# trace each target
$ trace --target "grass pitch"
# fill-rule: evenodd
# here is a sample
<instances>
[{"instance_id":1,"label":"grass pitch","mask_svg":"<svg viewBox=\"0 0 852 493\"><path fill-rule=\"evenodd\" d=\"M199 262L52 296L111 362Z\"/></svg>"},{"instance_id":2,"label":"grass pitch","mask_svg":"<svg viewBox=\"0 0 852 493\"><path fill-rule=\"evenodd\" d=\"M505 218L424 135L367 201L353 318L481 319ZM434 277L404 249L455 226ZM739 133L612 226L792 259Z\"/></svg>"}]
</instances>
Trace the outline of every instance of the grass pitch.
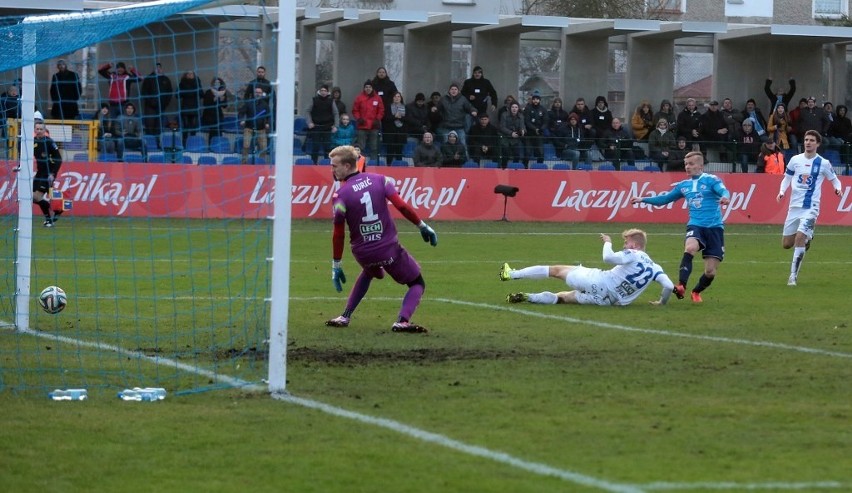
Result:
<instances>
[{"instance_id":1,"label":"grass pitch","mask_svg":"<svg viewBox=\"0 0 852 493\"><path fill-rule=\"evenodd\" d=\"M434 249L422 242L416 228L400 221L401 240L422 265L428 289L414 320L430 329L426 336L390 332L404 288L387 279L375 283L347 329L328 329L322 322L341 313L347 294L334 292L329 276L330 226L325 220L294 222L288 364L289 402L236 390L170 397L160 403L129 404L106 398L65 404L0 393L4 413L0 425L1 483L6 491L170 491L416 492L771 491L852 491L852 313L846 297L852 265L848 257L849 229L820 227L795 288L785 286L792 252L780 248L779 226L728 226L726 258L701 305L673 298L665 308L646 304L660 295L656 283L630 307L507 305L507 292L564 289L558 280L498 282L498 266L575 263L603 267L598 232L617 236L628 224L435 223L440 245ZM675 280L682 249L683 225L648 225L650 254ZM347 251L343 266L351 284L359 271ZM696 261L690 288L702 268Z\"/></svg>"}]
</instances>

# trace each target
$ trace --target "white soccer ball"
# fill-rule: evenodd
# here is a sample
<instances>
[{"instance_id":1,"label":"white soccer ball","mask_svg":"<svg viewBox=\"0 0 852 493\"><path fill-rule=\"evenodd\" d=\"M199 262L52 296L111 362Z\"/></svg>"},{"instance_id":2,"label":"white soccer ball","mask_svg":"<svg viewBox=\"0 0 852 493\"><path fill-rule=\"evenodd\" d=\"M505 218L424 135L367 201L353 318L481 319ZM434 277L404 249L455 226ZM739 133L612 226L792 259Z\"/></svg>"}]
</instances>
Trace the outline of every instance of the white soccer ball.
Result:
<instances>
[{"instance_id":1,"label":"white soccer ball","mask_svg":"<svg viewBox=\"0 0 852 493\"><path fill-rule=\"evenodd\" d=\"M38 298L39 305L48 313L53 314L57 314L65 308L67 304L67 296L64 290L57 286L50 286L42 290Z\"/></svg>"}]
</instances>

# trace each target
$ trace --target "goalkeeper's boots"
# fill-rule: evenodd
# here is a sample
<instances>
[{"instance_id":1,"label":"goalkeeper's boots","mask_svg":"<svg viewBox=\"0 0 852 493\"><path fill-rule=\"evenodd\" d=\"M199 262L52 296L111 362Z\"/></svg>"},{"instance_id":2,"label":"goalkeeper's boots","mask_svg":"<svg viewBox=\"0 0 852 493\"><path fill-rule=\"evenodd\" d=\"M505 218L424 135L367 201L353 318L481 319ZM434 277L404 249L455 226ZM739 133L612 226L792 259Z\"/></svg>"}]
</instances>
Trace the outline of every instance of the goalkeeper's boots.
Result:
<instances>
[{"instance_id":1,"label":"goalkeeper's boots","mask_svg":"<svg viewBox=\"0 0 852 493\"><path fill-rule=\"evenodd\" d=\"M692 290L691 294L691 298L694 303L701 303L704 301L703 300L700 293Z\"/></svg>"},{"instance_id":2,"label":"goalkeeper's boots","mask_svg":"<svg viewBox=\"0 0 852 493\"><path fill-rule=\"evenodd\" d=\"M684 299L685 291L686 291L686 287L683 283L679 283L674 287L673 292L677 298L678 299Z\"/></svg>"},{"instance_id":3,"label":"goalkeeper's boots","mask_svg":"<svg viewBox=\"0 0 852 493\"><path fill-rule=\"evenodd\" d=\"M43 223L43 226L47 228L52 228L54 225L54 220L49 218L46 218Z\"/></svg>"},{"instance_id":4,"label":"goalkeeper's boots","mask_svg":"<svg viewBox=\"0 0 852 493\"><path fill-rule=\"evenodd\" d=\"M348 327L350 320L348 317L343 316L339 316L335 318L327 321L326 320L325 325L331 327Z\"/></svg>"},{"instance_id":5,"label":"goalkeeper's boots","mask_svg":"<svg viewBox=\"0 0 852 493\"><path fill-rule=\"evenodd\" d=\"M520 293L514 293L507 295L506 301L509 303L520 303L525 302L529 300L529 296L527 293L523 293L519 292Z\"/></svg>"},{"instance_id":6,"label":"goalkeeper's boots","mask_svg":"<svg viewBox=\"0 0 852 493\"><path fill-rule=\"evenodd\" d=\"M501 281L507 281L511 280L510 274L512 270L508 263L504 263L500 271L499 276L499 277Z\"/></svg>"},{"instance_id":7,"label":"goalkeeper's boots","mask_svg":"<svg viewBox=\"0 0 852 493\"><path fill-rule=\"evenodd\" d=\"M400 321L393 324L392 327L392 332L411 333L426 333L429 331L424 327L410 322L404 321Z\"/></svg>"}]
</instances>

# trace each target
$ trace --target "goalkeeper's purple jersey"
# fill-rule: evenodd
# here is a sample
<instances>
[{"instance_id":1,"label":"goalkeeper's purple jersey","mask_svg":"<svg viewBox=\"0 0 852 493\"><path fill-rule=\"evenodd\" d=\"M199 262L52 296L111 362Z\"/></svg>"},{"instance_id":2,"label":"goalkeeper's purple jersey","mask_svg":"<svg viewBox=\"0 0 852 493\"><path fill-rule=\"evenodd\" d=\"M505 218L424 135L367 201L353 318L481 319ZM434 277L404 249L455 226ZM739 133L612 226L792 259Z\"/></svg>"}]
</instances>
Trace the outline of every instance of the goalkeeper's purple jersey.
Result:
<instances>
[{"instance_id":1,"label":"goalkeeper's purple jersey","mask_svg":"<svg viewBox=\"0 0 852 493\"><path fill-rule=\"evenodd\" d=\"M392 256L396 250L398 243L397 231L389 208L388 197L397 193L393 180L382 175L371 173L359 173L347 178L333 198L333 223L338 224L344 222L348 225L352 252L357 259L377 259L385 255Z\"/></svg>"}]
</instances>

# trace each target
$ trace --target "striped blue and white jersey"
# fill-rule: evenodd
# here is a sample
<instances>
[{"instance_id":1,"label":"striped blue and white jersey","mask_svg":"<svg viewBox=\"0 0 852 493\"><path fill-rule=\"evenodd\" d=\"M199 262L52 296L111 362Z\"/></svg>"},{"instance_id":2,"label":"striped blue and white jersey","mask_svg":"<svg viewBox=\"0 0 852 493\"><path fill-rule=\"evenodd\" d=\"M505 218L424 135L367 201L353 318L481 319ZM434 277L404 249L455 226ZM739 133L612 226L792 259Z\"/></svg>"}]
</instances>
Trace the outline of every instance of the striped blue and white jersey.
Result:
<instances>
[{"instance_id":1,"label":"striped blue and white jersey","mask_svg":"<svg viewBox=\"0 0 852 493\"><path fill-rule=\"evenodd\" d=\"M791 158L786 168L784 177L781 183L779 194L784 194L789 186L791 189L790 208L819 209L822 184L826 178L833 184L835 189L841 189L840 181L833 169L830 162L818 154L809 159L804 153L795 155Z\"/></svg>"}]
</instances>

